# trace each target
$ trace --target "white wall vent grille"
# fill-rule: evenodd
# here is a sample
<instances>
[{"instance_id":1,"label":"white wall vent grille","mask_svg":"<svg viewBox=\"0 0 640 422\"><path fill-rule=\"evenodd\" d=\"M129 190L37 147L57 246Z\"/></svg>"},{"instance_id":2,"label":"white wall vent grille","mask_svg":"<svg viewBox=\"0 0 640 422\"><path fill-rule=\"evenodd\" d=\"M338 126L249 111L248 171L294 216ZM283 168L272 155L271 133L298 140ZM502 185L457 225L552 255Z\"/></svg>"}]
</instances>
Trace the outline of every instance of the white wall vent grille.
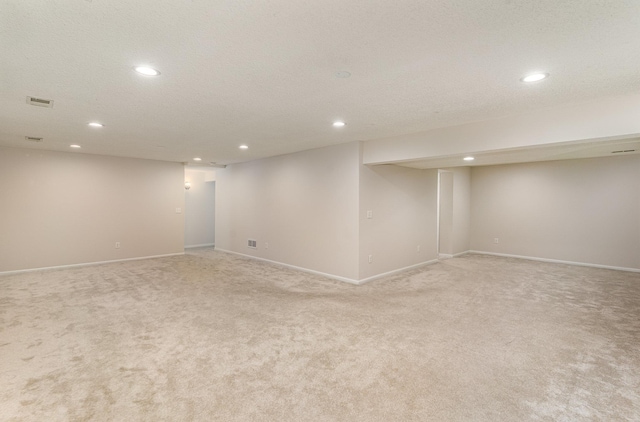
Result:
<instances>
[{"instance_id":1,"label":"white wall vent grille","mask_svg":"<svg viewBox=\"0 0 640 422\"><path fill-rule=\"evenodd\" d=\"M54 101L52 100L45 99L29 96L27 96L26 99L27 104L29 104L35 106L50 108L54 107L53 106Z\"/></svg>"}]
</instances>

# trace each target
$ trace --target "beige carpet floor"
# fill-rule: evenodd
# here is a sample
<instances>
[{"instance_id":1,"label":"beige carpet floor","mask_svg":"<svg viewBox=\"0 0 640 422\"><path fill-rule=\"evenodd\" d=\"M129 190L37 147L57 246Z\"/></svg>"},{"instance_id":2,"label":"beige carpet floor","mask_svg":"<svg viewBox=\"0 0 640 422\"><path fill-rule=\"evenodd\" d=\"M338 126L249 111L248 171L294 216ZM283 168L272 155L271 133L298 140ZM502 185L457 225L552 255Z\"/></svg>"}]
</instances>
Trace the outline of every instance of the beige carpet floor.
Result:
<instances>
[{"instance_id":1,"label":"beige carpet floor","mask_svg":"<svg viewBox=\"0 0 640 422\"><path fill-rule=\"evenodd\" d=\"M640 274L477 255L468 255L365 284L355 286L204 248L182 256L0 276L0 421L535 421L640 421Z\"/></svg>"}]
</instances>

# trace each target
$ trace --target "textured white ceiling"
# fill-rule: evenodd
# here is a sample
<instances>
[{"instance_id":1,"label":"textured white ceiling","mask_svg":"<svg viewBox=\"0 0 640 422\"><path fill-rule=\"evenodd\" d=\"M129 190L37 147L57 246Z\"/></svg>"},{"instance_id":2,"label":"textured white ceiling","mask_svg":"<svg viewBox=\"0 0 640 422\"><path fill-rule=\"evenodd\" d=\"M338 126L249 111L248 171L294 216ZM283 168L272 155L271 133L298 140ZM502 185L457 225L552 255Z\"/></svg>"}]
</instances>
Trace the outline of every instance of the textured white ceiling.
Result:
<instances>
[{"instance_id":1,"label":"textured white ceiling","mask_svg":"<svg viewBox=\"0 0 640 422\"><path fill-rule=\"evenodd\" d=\"M82 152L186 162L199 155L204 162L231 163L351 141L375 139L508 115L548 106L640 91L640 1L500 0L392 1L388 0L310 1L272 0L250 1L176 0L4 0L0 5L0 145L68 151L71 143L82 144ZM552 77L538 84L524 85L518 79L534 69L549 72ZM138 64L148 64L163 72L159 78L142 77L131 70ZM55 100L53 110L29 106L24 100L27 95ZM347 122L346 128L334 129L330 123L337 118ZM41 144L26 143L24 136L45 137ZM101 121L106 127L97 130L87 126L88 121ZM353 74L349 79L337 78L334 73L345 70ZM236 148L244 143L251 147L247 152Z\"/></svg>"}]
</instances>

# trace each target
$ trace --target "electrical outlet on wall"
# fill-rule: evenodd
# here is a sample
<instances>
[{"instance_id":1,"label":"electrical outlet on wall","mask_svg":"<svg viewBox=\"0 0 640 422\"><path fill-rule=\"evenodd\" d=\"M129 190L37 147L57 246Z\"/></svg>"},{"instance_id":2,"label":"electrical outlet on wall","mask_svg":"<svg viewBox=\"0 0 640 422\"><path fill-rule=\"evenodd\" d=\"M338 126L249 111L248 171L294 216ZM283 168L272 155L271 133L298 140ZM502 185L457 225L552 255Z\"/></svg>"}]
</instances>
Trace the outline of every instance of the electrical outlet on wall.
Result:
<instances>
[{"instance_id":1,"label":"electrical outlet on wall","mask_svg":"<svg viewBox=\"0 0 640 422\"><path fill-rule=\"evenodd\" d=\"M417 251L418 254L420 251L420 245L418 245L417 248L416 252Z\"/></svg>"},{"instance_id":2,"label":"electrical outlet on wall","mask_svg":"<svg viewBox=\"0 0 640 422\"><path fill-rule=\"evenodd\" d=\"M499 244L499 238L495 237L497 238L494 238L493 243L495 244Z\"/></svg>"},{"instance_id":3,"label":"electrical outlet on wall","mask_svg":"<svg viewBox=\"0 0 640 422\"><path fill-rule=\"evenodd\" d=\"M269 243L267 242L265 242L265 249L269 249Z\"/></svg>"},{"instance_id":4,"label":"electrical outlet on wall","mask_svg":"<svg viewBox=\"0 0 640 422\"><path fill-rule=\"evenodd\" d=\"M115 248L118 249L121 247L121 243L119 242L115 242Z\"/></svg>"},{"instance_id":5,"label":"electrical outlet on wall","mask_svg":"<svg viewBox=\"0 0 640 422\"><path fill-rule=\"evenodd\" d=\"M370 254L368 257L368 262L371 263L372 263L373 259L373 255Z\"/></svg>"}]
</instances>

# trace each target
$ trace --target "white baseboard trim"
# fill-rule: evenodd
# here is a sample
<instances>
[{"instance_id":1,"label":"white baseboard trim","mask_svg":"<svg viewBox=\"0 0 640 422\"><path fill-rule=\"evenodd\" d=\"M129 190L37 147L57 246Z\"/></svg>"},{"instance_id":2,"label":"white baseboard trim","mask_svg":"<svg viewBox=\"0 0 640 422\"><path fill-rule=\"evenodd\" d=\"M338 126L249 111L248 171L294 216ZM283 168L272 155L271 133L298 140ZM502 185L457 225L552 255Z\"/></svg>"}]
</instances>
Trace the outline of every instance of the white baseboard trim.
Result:
<instances>
[{"instance_id":1,"label":"white baseboard trim","mask_svg":"<svg viewBox=\"0 0 640 422\"><path fill-rule=\"evenodd\" d=\"M426 261L398 269L383 273L363 279L359 280L357 284L361 285L368 282L384 277L394 275L406 271L420 267L433 264L439 262L439 259L433 259L435 260Z\"/></svg>"},{"instance_id":2,"label":"white baseboard trim","mask_svg":"<svg viewBox=\"0 0 640 422\"><path fill-rule=\"evenodd\" d=\"M465 255L471 252L472 251L467 250L467 251L460 252L452 255L453 258Z\"/></svg>"},{"instance_id":3,"label":"white baseboard trim","mask_svg":"<svg viewBox=\"0 0 640 422\"><path fill-rule=\"evenodd\" d=\"M0 275L7 275L30 272L41 271L56 269L62 269L97 265L121 262L141 260L174 256L184 255L184 251L179 253L176 253L157 255L140 257L128 258L113 260L90 262L87 263L71 264L56 266L42 267L27 269L15 270L0 272Z\"/></svg>"},{"instance_id":4,"label":"white baseboard trim","mask_svg":"<svg viewBox=\"0 0 640 422\"><path fill-rule=\"evenodd\" d=\"M312 274L318 275L329 278L357 285L360 284L358 280L352 279L331 274L309 269L267 259L224 249L216 248L216 251L237 255L269 263L281 266Z\"/></svg>"},{"instance_id":5,"label":"white baseboard trim","mask_svg":"<svg viewBox=\"0 0 640 422\"><path fill-rule=\"evenodd\" d=\"M469 253L470 251L466 250L468 251L465 251L453 254L442 254L442 253L438 255L438 260L445 260L461 256Z\"/></svg>"},{"instance_id":6,"label":"white baseboard trim","mask_svg":"<svg viewBox=\"0 0 640 422\"><path fill-rule=\"evenodd\" d=\"M580 262L569 261L553 259L507 254L490 252L484 251L470 250L469 253L514 258L521 259L544 262L572 265L615 270L631 272L640 272L640 269L633 268L612 266Z\"/></svg>"},{"instance_id":7,"label":"white baseboard trim","mask_svg":"<svg viewBox=\"0 0 640 422\"><path fill-rule=\"evenodd\" d=\"M206 247L215 247L215 243L208 243L206 244L187 245L184 246L185 249L195 248Z\"/></svg>"},{"instance_id":8,"label":"white baseboard trim","mask_svg":"<svg viewBox=\"0 0 640 422\"><path fill-rule=\"evenodd\" d=\"M439 261L436 259L423 262L395 270L369 277L364 279L358 280L322 272L288 264L263 258L224 249L216 248L216 251L233 254L285 267L312 274L318 275L332 279L356 285L361 285L370 281L395 274L412 269L426 265L430 265Z\"/></svg>"}]
</instances>

